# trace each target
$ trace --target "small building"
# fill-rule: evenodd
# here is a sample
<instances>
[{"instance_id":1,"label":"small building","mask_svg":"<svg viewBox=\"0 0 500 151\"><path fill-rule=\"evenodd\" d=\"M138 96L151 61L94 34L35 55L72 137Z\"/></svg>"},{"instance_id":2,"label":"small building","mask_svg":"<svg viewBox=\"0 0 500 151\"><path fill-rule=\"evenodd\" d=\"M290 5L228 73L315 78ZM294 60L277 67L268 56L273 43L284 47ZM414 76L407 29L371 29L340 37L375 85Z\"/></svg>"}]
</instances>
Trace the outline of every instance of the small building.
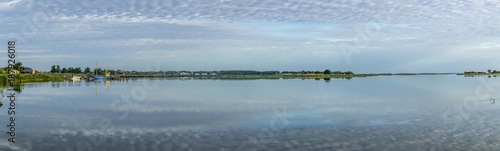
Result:
<instances>
[{"instance_id":1,"label":"small building","mask_svg":"<svg viewBox=\"0 0 500 151\"><path fill-rule=\"evenodd\" d=\"M14 70L9 70L9 74L19 74L20 73L19 70L12 69Z\"/></svg>"},{"instance_id":2,"label":"small building","mask_svg":"<svg viewBox=\"0 0 500 151\"><path fill-rule=\"evenodd\" d=\"M183 75L190 75L190 73L186 71L182 71L178 74Z\"/></svg>"},{"instance_id":3,"label":"small building","mask_svg":"<svg viewBox=\"0 0 500 151\"><path fill-rule=\"evenodd\" d=\"M40 72L34 69L28 67L24 67L24 69L19 73L26 74L39 74Z\"/></svg>"}]
</instances>

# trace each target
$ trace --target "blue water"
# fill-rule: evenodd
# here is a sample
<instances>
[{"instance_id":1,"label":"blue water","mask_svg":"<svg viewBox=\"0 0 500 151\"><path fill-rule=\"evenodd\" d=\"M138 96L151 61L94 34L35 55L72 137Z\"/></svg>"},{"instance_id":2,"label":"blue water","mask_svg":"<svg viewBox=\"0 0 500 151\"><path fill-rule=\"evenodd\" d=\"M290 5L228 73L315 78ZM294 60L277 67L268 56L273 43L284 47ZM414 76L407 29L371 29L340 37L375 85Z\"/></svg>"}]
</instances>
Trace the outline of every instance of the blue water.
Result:
<instances>
[{"instance_id":1,"label":"blue water","mask_svg":"<svg viewBox=\"0 0 500 151\"><path fill-rule=\"evenodd\" d=\"M297 79L265 80L175 79L140 79L119 81L26 83L16 97L16 144L8 143L8 126L0 127L0 149L15 150L187 150L375 150L492 150L500 148L499 106L490 99L500 98L500 78L474 77L466 77L453 75L427 75L425 76L382 76L362 78L325 80ZM11 115L7 115L9 104L7 96L11 91L4 89L3 106L0 110L0 122L7 126Z\"/></svg>"}]
</instances>

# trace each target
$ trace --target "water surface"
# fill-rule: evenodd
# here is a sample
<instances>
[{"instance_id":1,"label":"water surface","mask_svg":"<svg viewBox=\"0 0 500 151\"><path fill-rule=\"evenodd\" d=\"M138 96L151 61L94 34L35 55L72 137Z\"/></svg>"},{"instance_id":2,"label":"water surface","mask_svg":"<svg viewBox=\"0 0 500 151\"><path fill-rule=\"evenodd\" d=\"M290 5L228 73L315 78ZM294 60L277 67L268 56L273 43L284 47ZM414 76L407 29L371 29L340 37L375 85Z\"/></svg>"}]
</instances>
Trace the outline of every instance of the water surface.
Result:
<instances>
[{"instance_id":1,"label":"water surface","mask_svg":"<svg viewBox=\"0 0 500 151\"><path fill-rule=\"evenodd\" d=\"M300 79L288 79L274 80L266 79L244 80L196 79L140 79L117 81L26 83L16 98L16 144L8 143L8 126L1 127L0 147L18 150L199 150L408 150L493 150L500 147L499 106L491 99L500 98L497 90L500 85L497 78L477 77L466 77L453 75L441 76L383 76L363 78L322 80ZM9 125L8 104L8 94L12 91L4 90L3 106L0 110L0 119L4 125Z\"/></svg>"}]
</instances>

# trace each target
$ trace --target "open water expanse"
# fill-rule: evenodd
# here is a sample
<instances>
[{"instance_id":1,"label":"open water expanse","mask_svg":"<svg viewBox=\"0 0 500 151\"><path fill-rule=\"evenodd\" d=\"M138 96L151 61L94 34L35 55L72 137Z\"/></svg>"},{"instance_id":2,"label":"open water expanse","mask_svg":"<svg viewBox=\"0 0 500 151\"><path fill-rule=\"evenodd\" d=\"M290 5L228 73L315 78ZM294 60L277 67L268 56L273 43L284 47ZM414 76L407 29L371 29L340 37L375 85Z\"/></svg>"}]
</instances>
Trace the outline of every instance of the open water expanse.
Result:
<instances>
[{"instance_id":1,"label":"open water expanse","mask_svg":"<svg viewBox=\"0 0 500 151\"><path fill-rule=\"evenodd\" d=\"M454 75L427 76L383 76L347 79L279 79L232 80L210 79L133 79L117 81L26 83L15 95L15 115L8 115L10 105L9 96L13 91L4 88L2 101L4 105L0 109L0 150L94 151L99 150L133 151L146 150L150 151L171 150L498 150L500 146L500 101L500 78L476 77L466 77ZM15 127L15 143L9 143L10 132ZM11 117L15 117L15 126L9 126Z\"/></svg>"}]
</instances>

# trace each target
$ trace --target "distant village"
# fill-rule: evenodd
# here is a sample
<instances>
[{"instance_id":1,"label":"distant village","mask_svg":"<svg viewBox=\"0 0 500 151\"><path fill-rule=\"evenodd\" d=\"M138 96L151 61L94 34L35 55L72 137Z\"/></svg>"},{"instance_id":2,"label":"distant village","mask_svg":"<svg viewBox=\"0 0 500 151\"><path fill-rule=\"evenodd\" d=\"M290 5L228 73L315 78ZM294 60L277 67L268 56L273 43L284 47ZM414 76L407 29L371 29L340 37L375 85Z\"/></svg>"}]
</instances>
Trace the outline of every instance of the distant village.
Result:
<instances>
[{"instance_id":1,"label":"distant village","mask_svg":"<svg viewBox=\"0 0 500 151\"><path fill-rule=\"evenodd\" d=\"M332 72L328 70L322 71L265 71L243 70L233 70L211 71L188 71L184 70L180 71L137 71L131 70L133 71L123 70L109 70L110 73L114 75L132 75L136 74L141 75L163 75L186 76L205 76L228 75L268 75L291 74L354 74L350 71L345 72L337 71ZM61 70L55 70L48 72L41 71L33 69L29 67L23 67L22 70L12 70L9 72L16 74L18 73L23 74L37 74L60 73L85 74L89 74L93 72L89 69L85 69L85 71L81 71L81 69L77 68L67 68L69 69L64 68ZM102 74L104 71L104 69L96 69L97 74Z\"/></svg>"},{"instance_id":2,"label":"distant village","mask_svg":"<svg viewBox=\"0 0 500 151\"><path fill-rule=\"evenodd\" d=\"M353 74L353 72L349 71L346 72L336 71L331 72L330 70L320 71L265 71L243 70L232 70L210 71L184 71L186 70L180 71L146 71L148 72L142 71L133 71L117 70L115 71L111 70L109 71L113 74L158 74L169 75L190 76L205 76L226 75L269 75L290 74Z\"/></svg>"},{"instance_id":3,"label":"distant village","mask_svg":"<svg viewBox=\"0 0 500 151\"><path fill-rule=\"evenodd\" d=\"M180 71L150 71L120 70L109 70L100 68L92 69L88 67L82 70L82 68L78 67L62 67L62 68L58 65L53 65L50 71L41 71L28 67L23 66L21 62L14 65L14 69L9 71L11 73L18 74L40 74L59 73L82 74L103 74L107 70L110 74L115 75L161 75L184 76L205 76L228 75L266 75L295 74L355 74L350 71L345 72L339 71L331 71L327 69L323 71L304 71L306 70L298 71L265 71L243 70L232 70L210 71L188 71L184 70ZM1 72L7 71L7 68L3 68Z\"/></svg>"}]
</instances>

